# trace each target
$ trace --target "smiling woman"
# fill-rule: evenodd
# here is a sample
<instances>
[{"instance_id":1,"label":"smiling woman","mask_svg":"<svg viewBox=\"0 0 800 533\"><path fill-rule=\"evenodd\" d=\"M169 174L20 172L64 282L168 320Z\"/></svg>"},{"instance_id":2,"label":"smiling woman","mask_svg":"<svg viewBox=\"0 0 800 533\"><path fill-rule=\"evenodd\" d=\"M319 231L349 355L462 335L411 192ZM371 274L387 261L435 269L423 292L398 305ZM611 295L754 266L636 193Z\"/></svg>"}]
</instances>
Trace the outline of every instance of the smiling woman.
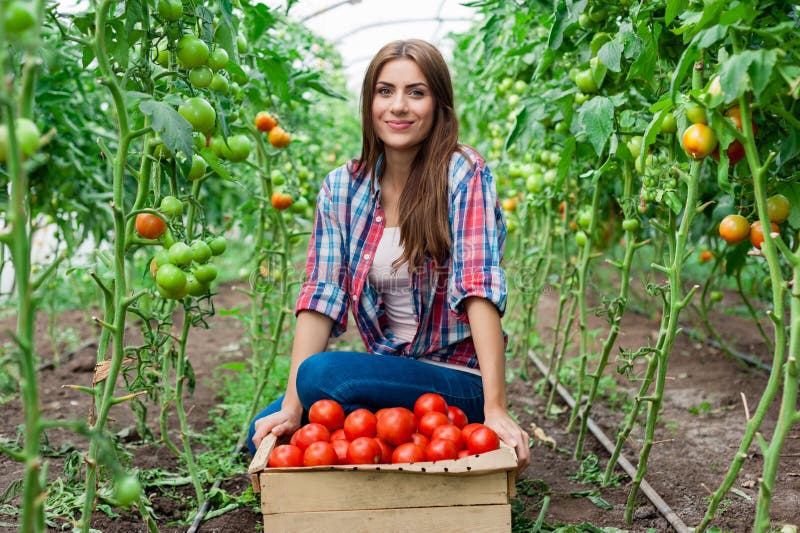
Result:
<instances>
[{"instance_id":1,"label":"smiling woman","mask_svg":"<svg viewBox=\"0 0 800 533\"><path fill-rule=\"evenodd\" d=\"M328 174L319 192L306 269L307 276L296 305L297 320L287 392L257 416L250 429L252 452L269 432L277 435L292 434L306 417L310 406L324 397L338 401L346 412L400 406L410 409L423 393L438 393L450 405L462 409L471 422L484 422L517 452L520 470L529 463L528 436L507 412L505 381L505 339L501 326L507 291L501 263L507 230L491 173L480 154L459 142L452 86L447 66L438 49L423 40L393 41L380 50L369 65L362 86L362 156ZM329 339L345 332L350 307L368 352L326 352Z\"/></svg>"}]
</instances>

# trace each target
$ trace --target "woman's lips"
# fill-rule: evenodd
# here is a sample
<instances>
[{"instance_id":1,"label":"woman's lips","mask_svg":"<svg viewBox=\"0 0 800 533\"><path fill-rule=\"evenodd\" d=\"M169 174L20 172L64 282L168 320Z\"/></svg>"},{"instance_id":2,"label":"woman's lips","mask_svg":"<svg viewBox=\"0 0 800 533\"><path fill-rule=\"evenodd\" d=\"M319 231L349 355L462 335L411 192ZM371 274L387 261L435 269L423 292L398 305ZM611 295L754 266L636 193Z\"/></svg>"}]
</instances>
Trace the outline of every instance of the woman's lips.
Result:
<instances>
[{"instance_id":1,"label":"woman's lips","mask_svg":"<svg viewBox=\"0 0 800 533\"><path fill-rule=\"evenodd\" d=\"M396 131L400 131L408 129L413 123L409 121L387 121L386 123L389 128Z\"/></svg>"}]
</instances>

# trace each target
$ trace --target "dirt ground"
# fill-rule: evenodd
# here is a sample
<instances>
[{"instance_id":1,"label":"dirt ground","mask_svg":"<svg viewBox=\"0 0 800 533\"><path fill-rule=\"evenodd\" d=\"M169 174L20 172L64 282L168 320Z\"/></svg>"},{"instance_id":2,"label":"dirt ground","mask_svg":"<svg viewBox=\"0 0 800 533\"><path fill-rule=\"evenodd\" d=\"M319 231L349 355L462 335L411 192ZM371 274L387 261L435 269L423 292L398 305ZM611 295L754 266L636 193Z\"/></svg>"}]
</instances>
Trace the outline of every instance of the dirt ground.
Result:
<instances>
[{"instance_id":1,"label":"dirt ground","mask_svg":"<svg viewBox=\"0 0 800 533\"><path fill-rule=\"evenodd\" d=\"M696 525L705 513L705 499L723 477L739 443L745 424L743 394L752 413L766 384L767 373L730 360L718 350L681 335L677 338L669 367L665 403L645 478L687 526ZM527 516L536 519L544 485L551 499L545 521L578 524L585 522L632 531L668 531L672 528L641 495L633 525L626 525L623 516L627 494L627 478L616 488L599 489L598 495L614 508L604 511L587 498L572 495L597 488L570 479L581 463L571 458L576 434L565 432L568 410L554 417L543 416L545 399L533 390L542 375L532 369L530 381L514 380L509 387L510 406L526 428L533 422L558 443L555 450L539 443L533 447L533 461L522 477L540 489L521 500L528 505ZM220 364L243 359L243 325L233 317L216 314L209 330L192 333L189 351L198 383L195 392L186 402L190 424L200 432L209 425L207 414L220 402L214 377ZM40 373L41 404L45 418L65 420L87 416L89 396L62 387L67 384L91 385L97 347L86 347L60 366ZM714 525L732 532L750 532L763 462L759 447L754 444L736 483ZM785 446L771 512L774 525L800 522L800 427L794 427ZM750 321L719 315L715 319L720 334L741 351L768 360L762 343ZM628 313L623 320L618 346L634 349L654 340L659 325L649 317ZM239 509L203 523L201 532L260 531L261 518L254 509ZM143 469L159 467L173 472L180 470L176 459L166 448L149 445L133 448L135 466ZM185 531L187 526L172 525L187 509L154 491L147 491L159 520L160 532ZM96 512L92 527L109 532L145 532L137 515L126 513L114 520ZM21 403L14 401L0 406L0 438L16 439L22 421ZM544 343L548 342L556 314L557 296L544 294L538 314ZM60 328L74 327L82 340L94 338L83 311L70 311L59 318ZM598 404L591 415L612 440L622 413ZM217 309L229 309L246 304L245 296L230 285L223 285L215 301ZM14 481L21 478L22 467L0 455L0 495ZM53 430L47 434L54 448L67 442L84 451L85 443L70 434ZM625 455L635 466L643 427L638 426L629 440ZM132 425L134 419L126 406L113 409L114 427L118 429ZM597 454L603 469L609 455L593 437L588 436L584 452ZM231 493L245 491L250 480L244 474L223 484ZM613 362L607 372L617 380L617 394L634 390L624 377L615 374ZM770 412L761 432L769 439L777 416L777 402ZM15 322L11 316L0 321L0 336L4 343ZM15 531L14 517L0 516L0 531ZM62 460L50 459L50 479L61 471ZM38 339L45 339L45 317L38 324ZM593 316L590 330L604 326L602 320ZM49 361L48 343L42 342L41 354ZM188 485L177 492L191 495ZM547 353L539 353L540 358L546 361Z\"/></svg>"}]
</instances>

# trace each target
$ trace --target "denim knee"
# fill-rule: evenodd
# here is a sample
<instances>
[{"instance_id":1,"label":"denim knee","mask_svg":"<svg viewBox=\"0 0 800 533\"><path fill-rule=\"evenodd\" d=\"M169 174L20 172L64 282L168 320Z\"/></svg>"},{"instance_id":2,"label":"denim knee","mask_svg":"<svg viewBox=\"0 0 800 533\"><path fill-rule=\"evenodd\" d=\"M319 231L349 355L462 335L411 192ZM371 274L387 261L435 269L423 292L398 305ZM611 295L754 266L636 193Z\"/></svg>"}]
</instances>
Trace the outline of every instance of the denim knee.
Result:
<instances>
[{"instance_id":1,"label":"denim knee","mask_svg":"<svg viewBox=\"0 0 800 533\"><path fill-rule=\"evenodd\" d=\"M336 361L336 354L331 352L323 352L313 355L304 360L298 368L296 379L296 386L298 395L305 411L317 400L328 396L330 385L336 385L334 377L338 375Z\"/></svg>"}]
</instances>

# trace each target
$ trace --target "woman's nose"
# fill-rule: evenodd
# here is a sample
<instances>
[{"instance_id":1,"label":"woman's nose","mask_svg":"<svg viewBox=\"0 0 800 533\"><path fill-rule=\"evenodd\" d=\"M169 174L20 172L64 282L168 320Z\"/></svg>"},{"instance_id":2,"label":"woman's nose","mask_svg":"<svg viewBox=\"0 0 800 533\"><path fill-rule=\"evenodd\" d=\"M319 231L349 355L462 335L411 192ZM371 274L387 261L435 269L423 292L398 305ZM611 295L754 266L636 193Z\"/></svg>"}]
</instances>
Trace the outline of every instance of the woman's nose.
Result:
<instances>
[{"instance_id":1,"label":"woman's nose","mask_svg":"<svg viewBox=\"0 0 800 533\"><path fill-rule=\"evenodd\" d=\"M407 111L407 102L403 94L397 94L393 100L391 108L394 113L403 113Z\"/></svg>"}]
</instances>

